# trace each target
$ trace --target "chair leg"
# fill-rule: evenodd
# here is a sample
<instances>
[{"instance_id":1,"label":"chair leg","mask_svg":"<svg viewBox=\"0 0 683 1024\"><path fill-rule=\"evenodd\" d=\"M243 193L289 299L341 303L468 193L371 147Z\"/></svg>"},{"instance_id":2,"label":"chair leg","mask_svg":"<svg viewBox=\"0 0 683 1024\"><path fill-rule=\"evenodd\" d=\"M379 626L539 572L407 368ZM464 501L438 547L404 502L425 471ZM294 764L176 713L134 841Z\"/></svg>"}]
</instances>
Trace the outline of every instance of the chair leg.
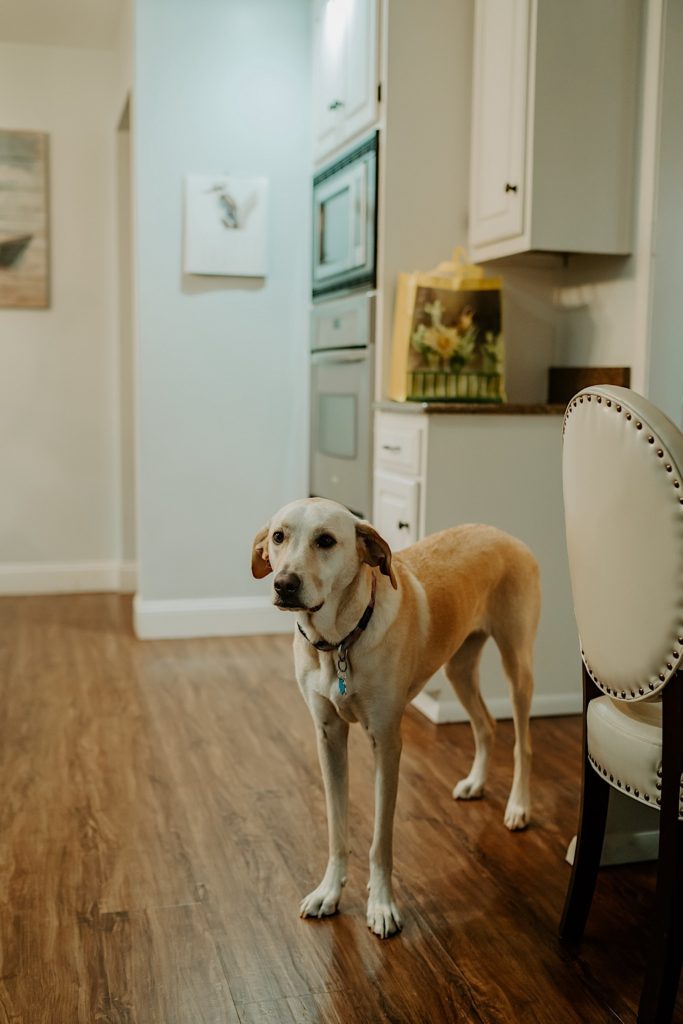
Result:
<instances>
[{"instance_id":1,"label":"chair leg","mask_svg":"<svg viewBox=\"0 0 683 1024\"><path fill-rule=\"evenodd\" d=\"M680 803L683 798L681 787L681 776L683 772L683 672L679 671L668 683L663 693L662 779L659 848L654 932L650 945L647 970L639 1007L638 1024L670 1024L675 1006L683 957L683 821L679 820Z\"/></svg>"},{"instance_id":2,"label":"chair leg","mask_svg":"<svg viewBox=\"0 0 683 1024\"><path fill-rule=\"evenodd\" d=\"M573 867L560 925L560 938L566 942L579 941L583 933L592 901L602 851L609 800L610 785L595 772L588 759L587 732L587 711L590 700L601 694L583 666L584 705L583 710L583 772L580 816Z\"/></svg>"}]
</instances>

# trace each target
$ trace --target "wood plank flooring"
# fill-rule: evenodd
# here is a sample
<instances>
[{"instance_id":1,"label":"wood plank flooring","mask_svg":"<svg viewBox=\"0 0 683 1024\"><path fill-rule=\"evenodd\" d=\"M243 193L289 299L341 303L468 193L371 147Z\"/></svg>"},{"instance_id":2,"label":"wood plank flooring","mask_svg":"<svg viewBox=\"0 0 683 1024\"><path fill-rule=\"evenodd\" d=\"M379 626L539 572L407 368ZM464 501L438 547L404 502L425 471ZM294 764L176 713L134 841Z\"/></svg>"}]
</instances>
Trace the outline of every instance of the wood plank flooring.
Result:
<instances>
[{"instance_id":1,"label":"wood plank flooring","mask_svg":"<svg viewBox=\"0 0 683 1024\"><path fill-rule=\"evenodd\" d=\"M298 900L318 881L325 862L326 825L313 730L294 681L289 638L137 642L131 632L129 599L100 595L0 600L0 1024L291 1024L373 1024L377 1022L491 1024L634 1024L654 889L652 865L603 870L585 941L577 954L558 944L557 927L569 870L562 857L577 818L580 732L579 719L535 720L534 823L526 833L510 835L501 823L512 769L512 725L501 722L488 797L470 804L452 802L451 787L468 769L473 750L469 726L433 726L412 710L406 716L395 842L397 895L407 924L400 937L381 943L364 925L366 866L372 823L371 754L363 735L351 730L351 869L339 916L323 922L298 920Z\"/></svg>"}]
</instances>

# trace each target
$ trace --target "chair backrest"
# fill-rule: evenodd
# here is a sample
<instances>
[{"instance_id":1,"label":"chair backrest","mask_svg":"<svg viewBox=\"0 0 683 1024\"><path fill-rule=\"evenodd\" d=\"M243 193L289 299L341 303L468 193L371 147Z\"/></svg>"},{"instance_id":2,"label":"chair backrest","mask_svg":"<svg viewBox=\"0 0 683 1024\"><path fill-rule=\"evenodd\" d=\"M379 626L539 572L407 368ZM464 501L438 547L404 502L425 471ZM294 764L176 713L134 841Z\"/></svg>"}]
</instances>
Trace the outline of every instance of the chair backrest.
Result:
<instances>
[{"instance_id":1,"label":"chair backrest","mask_svg":"<svg viewBox=\"0 0 683 1024\"><path fill-rule=\"evenodd\" d=\"M658 693L683 663L683 434L663 413L637 393L624 388L601 386L584 389L570 401L564 419L563 482L567 545L573 598L584 664L596 684L608 695L625 700L643 700Z\"/></svg>"}]
</instances>

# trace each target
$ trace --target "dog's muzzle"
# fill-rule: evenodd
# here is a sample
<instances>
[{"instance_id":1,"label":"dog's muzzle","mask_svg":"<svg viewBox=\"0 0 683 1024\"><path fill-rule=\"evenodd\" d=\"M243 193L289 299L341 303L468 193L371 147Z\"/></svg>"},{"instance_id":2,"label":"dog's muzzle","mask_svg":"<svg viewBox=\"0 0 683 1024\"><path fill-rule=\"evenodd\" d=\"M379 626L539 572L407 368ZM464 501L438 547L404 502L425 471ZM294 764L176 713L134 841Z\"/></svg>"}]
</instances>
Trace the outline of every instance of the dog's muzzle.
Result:
<instances>
[{"instance_id":1,"label":"dog's muzzle","mask_svg":"<svg viewBox=\"0 0 683 1024\"><path fill-rule=\"evenodd\" d=\"M275 604L280 607L296 610L302 607L300 598L301 578L295 573L280 573L275 577L273 585L276 595Z\"/></svg>"},{"instance_id":2,"label":"dog's muzzle","mask_svg":"<svg viewBox=\"0 0 683 1024\"><path fill-rule=\"evenodd\" d=\"M302 580L296 573L281 573L276 576L273 584L276 595L274 602L275 606L287 610L302 610L314 613L321 609L324 601L314 607L308 608L302 603L301 596Z\"/></svg>"}]
</instances>

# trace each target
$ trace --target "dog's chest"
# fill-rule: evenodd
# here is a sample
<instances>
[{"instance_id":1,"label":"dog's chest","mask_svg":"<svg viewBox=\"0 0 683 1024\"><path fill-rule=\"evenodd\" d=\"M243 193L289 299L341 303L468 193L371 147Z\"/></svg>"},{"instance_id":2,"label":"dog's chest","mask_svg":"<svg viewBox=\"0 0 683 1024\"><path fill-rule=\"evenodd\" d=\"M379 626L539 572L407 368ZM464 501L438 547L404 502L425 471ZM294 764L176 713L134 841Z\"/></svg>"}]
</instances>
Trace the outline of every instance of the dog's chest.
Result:
<instances>
[{"instance_id":1,"label":"dog's chest","mask_svg":"<svg viewBox=\"0 0 683 1024\"><path fill-rule=\"evenodd\" d=\"M354 688L353 672L347 671L345 678L339 671L336 658L328 657L322 658L318 669L308 674L307 682L318 694L331 702L335 707L340 717L345 721L352 724L362 719L362 701L358 690ZM361 680L357 678L355 681L356 687Z\"/></svg>"},{"instance_id":2,"label":"dog's chest","mask_svg":"<svg viewBox=\"0 0 683 1024\"><path fill-rule=\"evenodd\" d=\"M359 721L359 716L357 713L357 708L358 700L353 695L347 694L343 696L331 696L330 699L335 706L340 718L351 725Z\"/></svg>"}]
</instances>

